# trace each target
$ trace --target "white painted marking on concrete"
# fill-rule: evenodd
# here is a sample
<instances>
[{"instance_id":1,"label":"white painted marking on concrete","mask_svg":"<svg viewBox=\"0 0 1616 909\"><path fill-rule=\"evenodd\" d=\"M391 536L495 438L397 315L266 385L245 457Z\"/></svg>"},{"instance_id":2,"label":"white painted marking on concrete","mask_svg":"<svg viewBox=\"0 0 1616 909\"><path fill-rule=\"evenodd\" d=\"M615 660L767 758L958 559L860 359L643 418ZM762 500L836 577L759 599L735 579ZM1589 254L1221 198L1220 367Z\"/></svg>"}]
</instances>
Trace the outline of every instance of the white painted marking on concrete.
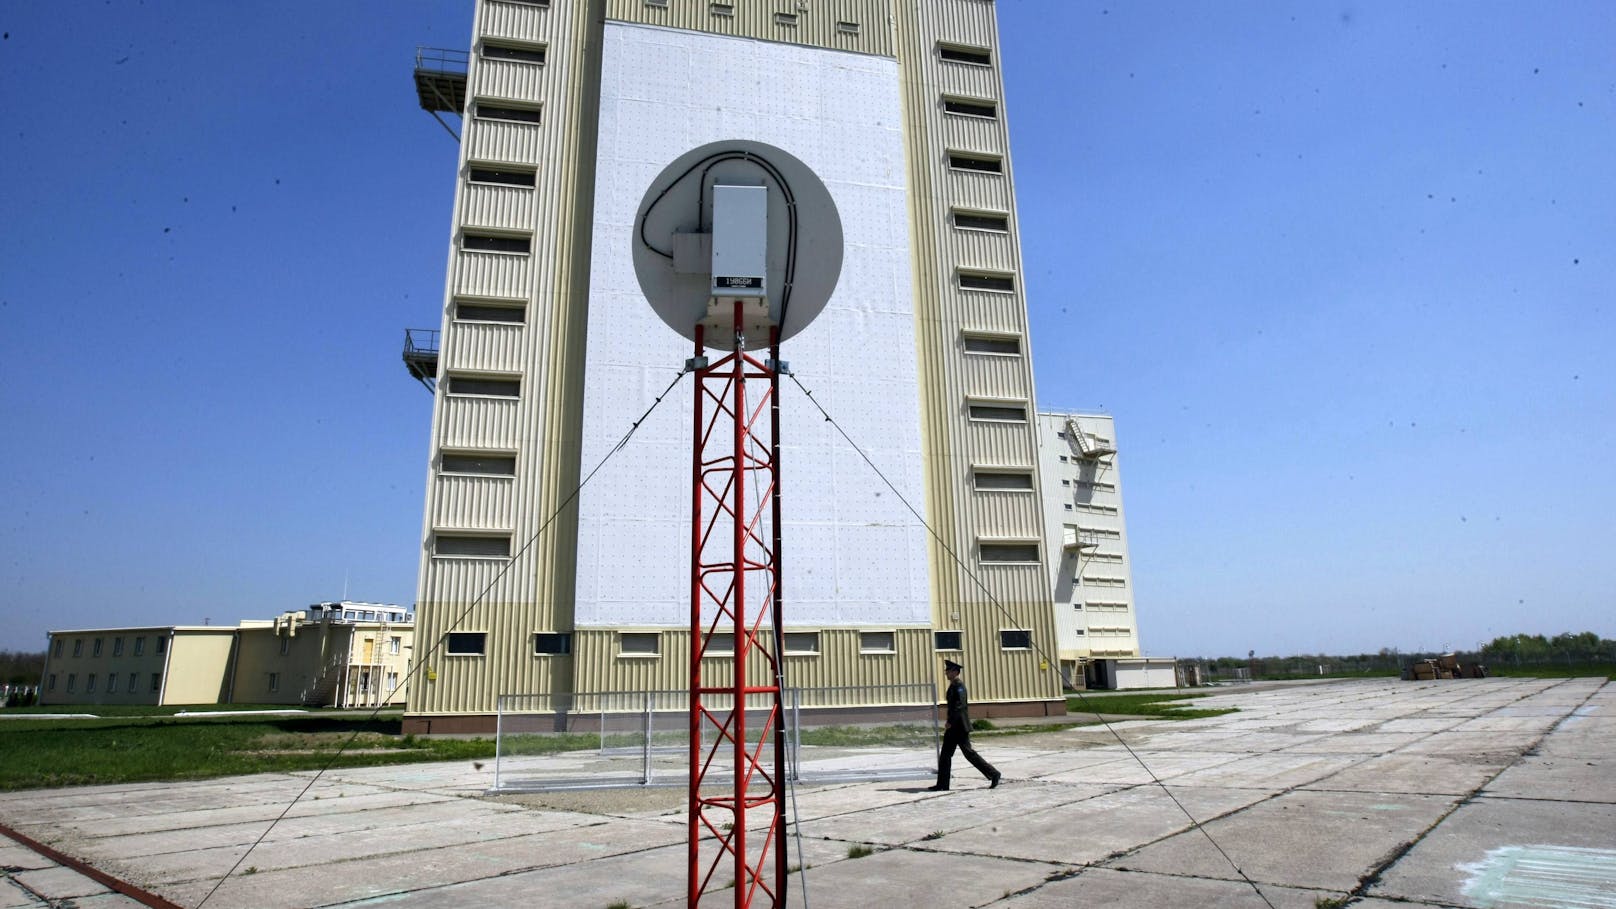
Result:
<instances>
[{"instance_id":1,"label":"white painted marking on concrete","mask_svg":"<svg viewBox=\"0 0 1616 909\"><path fill-rule=\"evenodd\" d=\"M1504 905L1512 905L1561 909L1616 909L1616 850L1546 845L1512 845L1490 850L1483 861L1458 866L1470 875L1463 887L1463 894L1483 909Z\"/></svg>"}]
</instances>

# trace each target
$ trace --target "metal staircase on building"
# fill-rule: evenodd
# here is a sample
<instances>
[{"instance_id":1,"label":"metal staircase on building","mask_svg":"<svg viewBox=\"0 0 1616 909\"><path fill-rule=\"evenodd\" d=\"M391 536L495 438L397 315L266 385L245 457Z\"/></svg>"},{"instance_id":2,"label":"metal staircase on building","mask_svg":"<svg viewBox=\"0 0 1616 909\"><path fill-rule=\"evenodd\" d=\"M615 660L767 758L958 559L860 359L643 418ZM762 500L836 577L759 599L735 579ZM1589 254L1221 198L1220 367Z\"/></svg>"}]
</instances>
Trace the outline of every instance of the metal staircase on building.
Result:
<instances>
[{"instance_id":1,"label":"metal staircase on building","mask_svg":"<svg viewBox=\"0 0 1616 909\"><path fill-rule=\"evenodd\" d=\"M420 107L430 113L458 143L460 137L442 117L443 112L462 116L466 108L469 55L467 51L419 46L416 50L414 72L414 80Z\"/></svg>"},{"instance_id":2,"label":"metal staircase on building","mask_svg":"<svg viewBox=\"0 0 1616 909\"><path fill-rule=\"evenodd\" d=\"M1097 441L1091 441L1089 437L1078 424L1075 418L1069 417L1066 422L1067 437L1075 444L1079 457L1085 460L1099 460L1116 453L1115 447L1108 444L1102 444Z\"/></svg>"},{"instance_id":3,"label":"metal staircase on building","mask_svg":"<svg viewBox=\"0 0 1616 909\"><path fill-rule=\"evenodd\" d=\"M439 360L439 329L406 329L403 353L403 360L411 376L417 380L430 391L434 392Z\"/></svg>"}]
</instances>

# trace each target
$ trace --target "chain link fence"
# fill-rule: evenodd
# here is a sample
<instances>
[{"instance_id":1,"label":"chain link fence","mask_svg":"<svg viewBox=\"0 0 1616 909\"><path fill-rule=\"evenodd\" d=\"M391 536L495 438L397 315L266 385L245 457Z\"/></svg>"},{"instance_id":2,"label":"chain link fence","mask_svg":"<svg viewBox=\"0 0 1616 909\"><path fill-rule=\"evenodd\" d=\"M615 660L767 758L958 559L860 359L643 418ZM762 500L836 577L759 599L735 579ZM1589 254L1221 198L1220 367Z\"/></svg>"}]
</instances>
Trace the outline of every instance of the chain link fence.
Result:
<instances>
[{"instance_id":1,"label":"chain link fence","mask_svg":"<svg viewBox=\"0 0 1616 909\"><path fill-rule=\"evenodd\" d=\"M502 696L498 697L494 792L645 786L685 786L689 779L691 731L688 690ZM788 688L782 697L785 774L791 781L812 782L926 779L934 776L940 732L934 689L930 685ZM755 741L770 713L771 699L761 694L748 699L744 715L748 737ZM732 707L728 698L709 696L702 702L711 713L727 713ZM716 732L709 721L696 730L705 755ZM705 777L711 784L725 782L728 768L713 768Z\"/></svg>"}]
</instances>

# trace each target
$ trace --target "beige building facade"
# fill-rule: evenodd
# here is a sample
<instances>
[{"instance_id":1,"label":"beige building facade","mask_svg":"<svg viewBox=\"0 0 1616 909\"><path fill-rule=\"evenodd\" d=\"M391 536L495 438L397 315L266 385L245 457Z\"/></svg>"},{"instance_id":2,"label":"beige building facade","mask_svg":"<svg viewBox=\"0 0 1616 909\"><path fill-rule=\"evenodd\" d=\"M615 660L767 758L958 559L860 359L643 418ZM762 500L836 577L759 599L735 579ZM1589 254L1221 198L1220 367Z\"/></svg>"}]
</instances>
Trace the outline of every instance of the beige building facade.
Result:
<instances>
[{"instance_id":1,"label":"beige building facade","mask_svg":"<svg viewBox=\"0 0 1616 909\"><path fill-rule=\"evenodd\" d=\"M414 638L412 615L401 607L384 604L343 602L318 604L271 620L246 620L235 626L179 626L51 631L40 695L41 705L144 705L269 704L317 707L371 707L405 703Z\"/></svg>"},{"instance_id":2,"label":"beige building facade","mask_svg":"<svg viewBox=\"0 0 1616 909\"><path fill-rule=\"evenodd\" d=\"M784 397L786 684L791 687L940 685L943 656L968 665L974 699L986 713L1064 713L1058 674L1049 669L1057 630L1049 578L1062 553L1047 540L1024 291L994 4L988 0L841 0L835 3L608 0L477 0L465 74L416 71L423 107L462 115L459 164L437 363L417 602L422 680L412 688L406 727L414 732L491 730L498 696L685 689L689 677L690 387L673 382L691 349L651 314L630 268L635 207L658 170L693 149L725 139L765 143L803 161L823 180L837 206L846 242L840 282L825 313L782 351L794 371L935 531L922 527L799 395ZM576 499L575 489L670 382L676 388Z\"/></svg>"}]
</instances>

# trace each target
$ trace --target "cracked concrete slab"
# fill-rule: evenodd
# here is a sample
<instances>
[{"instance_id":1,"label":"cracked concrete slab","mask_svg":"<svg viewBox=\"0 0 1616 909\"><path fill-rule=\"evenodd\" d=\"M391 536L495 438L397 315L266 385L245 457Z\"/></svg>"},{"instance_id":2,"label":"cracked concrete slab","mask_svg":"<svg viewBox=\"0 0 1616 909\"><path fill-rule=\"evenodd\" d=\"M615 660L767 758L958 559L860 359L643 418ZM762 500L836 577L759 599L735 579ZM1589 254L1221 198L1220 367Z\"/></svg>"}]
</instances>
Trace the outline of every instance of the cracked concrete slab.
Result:
<instances>
[{"instance_id":1,"label":"cracked concrete slab","mask_svg":"<svg viewBox=\"0 0 1616 909\"><path fill-rule=\"evenodd\" d=\"M1200 909L1266 909L1270 903L1277 909L1316 909L1318 899L1336 898L1342 895L1326 891L1286 888L1273 885L1261 886L1261 896L1247 883L1168 875L1089 868L1072 877L1053 881L1031 893L1014 896L1001 904L1007 909L1069 909L1076 906L1194 906Z\"/></svg>"},{"instance_id":2,"label":"cracked concrete slab","mask_svg":"<svg viewBox=\"0 0 1616 909\"><path fill-rule=\"evenodd\" d=\"M1264 883L1347 892L1355 888L1362 877L1382 859L1417 838L1455 804L1454 798L1402 794L1296 791L1273 799L1231 817L1204 823L1204 827L1229 858L1225 859L1200 831L1188 831L1110 862L1112 868L1238 880L1237 866L1248 878Z\"/></svg>"},{"instance_id":3,"label":"cracked concrete slab","mask_svg":"<svg viewBox=\"0 0 1616 909\"><path fill-rule=\"evenodd\" d=\"M1603 902L1568 902L1563 905L1608 906L1616 903L1616 805L1478 798L1461 807L1412 848L1368 890L1368 895L1398 900L1409 899L1485 909L1508 905L1562 905L1558 902L1534 903L1502 898L1485 890L1466 891L1469 883L1485 876L1490 854L1504 849L1535 848L1544 853L1574 853L1581 850L1602 850L1609 858L1601 863L1597 854L1585 856L1588 869L1606 868L1611 875L1589 888L1593 894L1603 893Z\"/></svg>"},{"instance_id":4,"label":"cracked concrete slab","mask_svg":"<svg viewBox=\"0 0 1616 909\"><path fill-rule=\"evenodd\" d=\"M1261 903L1151 777L1157 776L1279 907L1351 894L1355 905L1504 906L1539 881L1535 868L1560 868L1574 885L1616 892L1616 873L1603 860L1616 819L1609 754L1616 748L1616 689L1599 680L1486 679L1417 683L1371 680L1221 690L1196 706L1236 707L1237 713L1188 721L1132 721L1113 724L1135 751L1131 756L1103 726L981 738L982 751L1005 772L1006 784L992 791L964 766L951 794L924 792L925 783L879 782L798 786L793 800L803 837L790 843L790 865L804 865L814 905L1041 906L1085 903L1245 906ZM338 770L319 779L208 903L210 909L285 909L346 906L433 907L534 904L564 893L568 905L683 906L687 853L682 790L608 790L489 797L492 772L467 762ZM183 905L194 905L307 784L311 774L270 774L204 781L0 793L0 821ZM74 890L65 869L0 840L0 863L12 868L0 895L35 900L18 883L24 874ZM121 907L124 897L104 891L71 898L79 907ZM730 906L734 892L719 891L704 903ZM930 763L931 755L900 755L904 761Z\"/></svg>"}]
</instances>

